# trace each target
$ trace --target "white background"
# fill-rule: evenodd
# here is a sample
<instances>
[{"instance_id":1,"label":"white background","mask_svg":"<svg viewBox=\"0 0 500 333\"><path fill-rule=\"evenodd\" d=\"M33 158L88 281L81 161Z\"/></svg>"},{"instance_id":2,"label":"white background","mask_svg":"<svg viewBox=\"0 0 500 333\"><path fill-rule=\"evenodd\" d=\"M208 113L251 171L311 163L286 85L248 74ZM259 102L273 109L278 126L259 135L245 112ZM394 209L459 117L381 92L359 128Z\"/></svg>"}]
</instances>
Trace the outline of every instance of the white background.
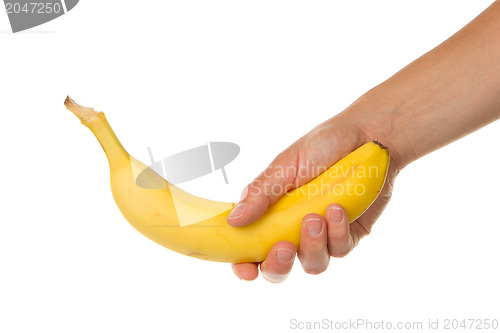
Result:
<instances>
[{"instance_id":1,"label":"white background","mask_svg":"<svg viewBox=\"0 0 500 333\"><path fill-rule=\"evenodd\" d=\"M292 318L302 321L365 319L376 321L425 321L429 318L499 318L500 300L498 189L500 185L498 147L500 122L485 128L408 166L398 177L392 202L371 233L349 257L332 260L330 268L320 276L305 275L297 261L288 281L276 286L262 279L248 283L235 278L228 264L207 262L180 255L163 248L139 234L121 216L110 195L108 164L93 135L62 105L67 93L83 104L105 111L120 140L132 155L148 163L147 146L151 147L157 159L212 141L231 141L241 145L241 155L226 168L231 185L225 185L219 172L185 184L184 188L198 195L217 200L236 201L243 186L259 173L276 155L311 128L345 108L359 96L447 38L487 7L493 1L399 1L350 0L346 1L190 1L82 1L72 11L58 19L23 33L11 34L6 14L0 13L1 202L0 217L0 332L230 332L288 332Z\"/></svg>"}]
</instances>

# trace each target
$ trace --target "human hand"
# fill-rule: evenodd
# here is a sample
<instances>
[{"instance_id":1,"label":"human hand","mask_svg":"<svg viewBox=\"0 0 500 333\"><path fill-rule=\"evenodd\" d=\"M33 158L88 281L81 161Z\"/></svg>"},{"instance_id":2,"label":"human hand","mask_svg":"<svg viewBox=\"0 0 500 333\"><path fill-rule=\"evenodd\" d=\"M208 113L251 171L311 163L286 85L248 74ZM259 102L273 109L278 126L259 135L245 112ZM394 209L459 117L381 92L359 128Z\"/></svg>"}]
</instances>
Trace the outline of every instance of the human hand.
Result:
<instances>
[{"instance_id":1,"label":"human hand","mask_svg":"<svg viewBox=\"0 0 500 333\"><path fill-rule=\"evenodd\" d=\"M287 192L308 182L341 158L365 143L376 140L388 147L391 154L391 160L385 185L377 199L363 215L349 225L344 211L337 205L328 208L325 218L311 214L304 217L301 232L300 248L296 249L293 244L283 241L275 243L263 263L240 263L232 266L236 275L245 280L257 279L259 264L264 277L271 282L282 282L290 272L296 251L306 273L318 274L327 268L330 256L341 257L349 253L370 230L390 199L394 180L400 169L421 157L446 145L500 118L500 68L497 64L500 57L500 16L500 1L495 1L492 5L448 40L416 60L364 95L343 112L315 128L279 155L243 192L240 203L228 217L228 224L238 227L251 223L258 219L268 207ZM308 233L308 228L321 231L315 238ZM276 176L278 170L285 170L284 175Z\"/></svg>"},{"instance_id":2,"label":"human hand","mask_svg":"<svg viewBox=\"0 0 500 333\"><path fill-rule=\"evenodd\" d=\"M293 144L283 152L256 178L244 189L239 203L228 217L228 223L233 226L240 227L254 222L265 212L268 207L289 191L303 185L316 177L323 171L363 144L374 140L352 121L352 116L345 110L344 112L318 126ZM379 196L369 209L355 221L349 224L346 212L339 204L333 204L328 207L324 217L317 214L308 214L302 218L300 249L287 241L278 241L271 249L266 259L261 263L244 263L232 264L233 271L241 279L250 281L257 278L259 265L265 280L276 283L284 281L291 270L297 252L303 268L307 273L318 274L326 270L331 257L344 257L358 244L361 238L368 234L390 199L394 180L398 170L395 163L391 158L387 179Z\"/></svg>"}]
</instances>

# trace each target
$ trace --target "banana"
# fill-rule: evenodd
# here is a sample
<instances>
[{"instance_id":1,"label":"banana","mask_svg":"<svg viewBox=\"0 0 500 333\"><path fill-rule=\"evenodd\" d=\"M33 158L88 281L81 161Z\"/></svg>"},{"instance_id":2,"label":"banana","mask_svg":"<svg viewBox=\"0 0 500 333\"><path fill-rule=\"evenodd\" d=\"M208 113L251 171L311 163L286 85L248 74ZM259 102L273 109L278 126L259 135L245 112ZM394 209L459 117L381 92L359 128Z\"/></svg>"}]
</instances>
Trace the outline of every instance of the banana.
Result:
<instances>
[{"instance_id":1,"label":"banana","mask_svg":"<svg viewBox=\"0 0 500 333\"><path fill-rule=\"evenodd\" d=\"M150 168L128 154L119 141L109 124L104 114L91 108L80 106L68 97L65 102L66 107L76 115L93 133L105 151L110 167L111 188L114 199L122 214L135 229L158 244L182 254L205 260L234 263L263 261L274 243L281 240L290 241L298 247L300 242L301 219L308 213L325 214L326 208L330 203L339 203L344 207L351 222L358 218L376 199L384 184L389 164L389 152L387 148L376 142L367 143L343 158L312 181L288 193L272 205L258 221L243 227L233 227L227 224L226 219L235 204L212 201L194 196L170 184Z\"/></svg>"}]
</instances>

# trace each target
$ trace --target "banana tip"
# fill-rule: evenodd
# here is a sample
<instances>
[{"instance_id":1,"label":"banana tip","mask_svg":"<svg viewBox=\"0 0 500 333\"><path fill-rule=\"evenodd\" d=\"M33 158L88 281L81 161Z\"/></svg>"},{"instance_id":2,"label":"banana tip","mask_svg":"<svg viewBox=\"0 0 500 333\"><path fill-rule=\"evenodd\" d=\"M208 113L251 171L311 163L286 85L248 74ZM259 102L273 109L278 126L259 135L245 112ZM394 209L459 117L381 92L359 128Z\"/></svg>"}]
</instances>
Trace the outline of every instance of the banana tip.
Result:
<instances>
[{"instance_id":1,"label":"banana tip","mask_svg":"<svg viewBox=\"0 0 500 333\"><path fill-rule=\"evenodd\" d=\"M389 150L389 148L378 141L372 141L383 149L385 150Z\"/></svg>"},{"instance_id":2,"label":"banana tip","mask_svg":"<svg viewBox=\"0 0 500 333\"><path fill-rule=\"evenodd\" d=\"M76 115L82 122L86 122L93 118L97 116L101 113L94 110L94 108L90 107L85 107L78 104L74 101L71 97L67 96L64 102L65 107L68 109Z\"/></svg>"}]
</instances>

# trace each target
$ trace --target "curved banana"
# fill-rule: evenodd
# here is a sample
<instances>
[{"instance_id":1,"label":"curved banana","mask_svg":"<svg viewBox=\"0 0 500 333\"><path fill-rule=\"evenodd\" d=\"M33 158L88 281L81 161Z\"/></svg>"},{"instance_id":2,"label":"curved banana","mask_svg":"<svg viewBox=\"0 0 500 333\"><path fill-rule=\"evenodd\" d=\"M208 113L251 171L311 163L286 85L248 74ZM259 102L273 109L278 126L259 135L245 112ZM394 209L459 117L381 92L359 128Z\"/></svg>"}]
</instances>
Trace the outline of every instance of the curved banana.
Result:
<instances>
[{"instance_id":1,"label":"curved banana","mask_svg":"<svg viewBox=\"0 0 500 333\"><path fill-rule=\"evenodd\" d=\"M121 212L133 227L147 237L159 244L179 253L205 260L236 263L241 262L259 262L263 261L274 243L281 240L290 241L298 247L300 240L301 219L308 213L324 214L327 206L332 203L339 203L344 207L351 222L360 216L376 199L384 184L389 164L389 150L376 142L367 143L342 159L315 179L299 188L289 192L270 207L258 221L244 227L233 227L227 224L226 219L235 204L212 201L193 196L170 184L150 168L130 156L120 143L102 112L97 112L93 109L80 106L68 97L64 103L94 134L105 151L110 167L111 186L113 197ZM140 187L138 183L139 175L141 180Z\"/></svg>"}]
</instances>

